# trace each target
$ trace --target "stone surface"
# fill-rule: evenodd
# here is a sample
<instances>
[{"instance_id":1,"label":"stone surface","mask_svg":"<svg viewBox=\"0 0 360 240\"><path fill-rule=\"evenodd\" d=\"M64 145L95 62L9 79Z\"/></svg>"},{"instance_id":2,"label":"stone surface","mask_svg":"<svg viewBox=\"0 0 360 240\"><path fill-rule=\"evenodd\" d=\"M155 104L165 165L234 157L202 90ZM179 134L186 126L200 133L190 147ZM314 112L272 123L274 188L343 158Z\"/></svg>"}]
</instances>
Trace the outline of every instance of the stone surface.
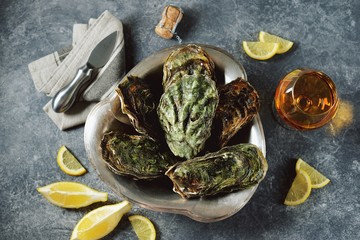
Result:
<instances>
[{"instance_id":1,"label":"stone surface","mask_svg":"<svg viewBox=\"0 0 360 240\"><path fill-rule=\"evenodd\" d=\"M178 44L175 39L169 40L162 39L154 33L154 28L159 21L164 5L171 3L183 8L185 14L177 30L184 43L194 42L214 45L225 49L243 64L253 86L258 90L262 103L260 114L265 130L269 168L268 174L249 203L239 212L226 220L207 224L194 221L184 216L150 211L137 206L132 209L131 214L143 214L154 222L160 239L360 239L360 187L360 164L359 159L360 133L359 125L360 95L360 60L359 56L360 34L360 2L356 0L331 1L275 1L219 1L215 0L203 1L139 1L119 1L2 0L0 6L0 177L0 239L68 239L77 221L86 213L101 204L78 210L67 210L51 205L37 192L35 188L57 181L76 181L110 193L110 202L121 201L99 178L87 159L83 141L83 126L63 132L58 129L41 109L50 99L36 91L27 68L28 63L71 43L72 25L76 23L85 23L89 18L98 16L107 9L124 23L127 68L129 70L145 57L160 49ZM297 67L310 67L322 70L335 80L342 100L353 106L353 122L334 136L329 133L329 126L311 132L296 132L281 127L273 117L271 103L277 83L283 75ZM294 176L295 160L299 157L312 164L332 180L325 188L314 190L306 203L296 207L286 207L282 203ZM291 51L267 61L256 61L246 56L241 46L242 40L256 40L260 29L294 40L295 45ZM67 145L90 171L82 177L70 177L61 172L56 163L56 152L61 145ZM124 218L121 224L106 239L137 239L128 220Z\"/></svg>"}]
</instances>

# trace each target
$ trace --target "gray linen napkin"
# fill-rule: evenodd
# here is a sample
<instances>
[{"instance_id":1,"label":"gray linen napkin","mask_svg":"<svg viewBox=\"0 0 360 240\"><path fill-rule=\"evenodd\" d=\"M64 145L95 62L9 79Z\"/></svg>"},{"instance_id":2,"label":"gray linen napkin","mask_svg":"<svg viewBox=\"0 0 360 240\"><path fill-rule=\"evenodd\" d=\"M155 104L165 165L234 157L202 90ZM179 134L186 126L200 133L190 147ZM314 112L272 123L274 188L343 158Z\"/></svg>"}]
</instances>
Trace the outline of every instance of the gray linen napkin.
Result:
<instances>
[{"instance_id":1,"label":"gray linen napkin","mask_svg":"<svg viewBox=\"0 0 360 240\"><path fill-rule=\"evenodd\" d=\"M106 11L96 19L90 19L88 24L75 24L73 27L73 33L72 46L63 48L63 49L39 59L29 64L29 69L37 91L43 92L52 98L57 92L71 81L79 68L85 64L91 52L98 43L104 38L116 30L118 34L117 40L111 57L107 64L100 70L96 78L93 82L83 93L80 99L73 105L71 109L64 113L57 113L52 110L51 104L51 100L45 105L43 109L59 128L59 129L64 130L84 123L93 106L106 97L114 90L118 81L125 72L125 51L124 44L123 27L121 21Z\"/></svg>"}]
</instances>

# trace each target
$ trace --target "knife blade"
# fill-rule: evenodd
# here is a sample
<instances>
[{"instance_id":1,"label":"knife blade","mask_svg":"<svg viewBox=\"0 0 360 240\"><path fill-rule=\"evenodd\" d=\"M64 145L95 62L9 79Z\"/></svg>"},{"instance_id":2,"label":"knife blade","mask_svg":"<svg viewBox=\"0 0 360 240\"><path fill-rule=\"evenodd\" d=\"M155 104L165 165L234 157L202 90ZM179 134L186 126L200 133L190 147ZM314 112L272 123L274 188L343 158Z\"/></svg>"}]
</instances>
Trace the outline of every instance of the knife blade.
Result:
<instances>
[{"instance_id":1,"label":"knife blade","mask_svg":"<svg viewBox=\"0 0 360 240\"><path fill-rule=\"evenodd\" d=\"M58 91L55 95L52 100L52 107L55 112L60 113L69 110L74 103L81 90L83 90L84 86L88 86L95 77L98 69L103 67L109 60L112 54L116 41L117 36L117 32L115 31L100 41L92 51L86 64L78 69L77 73L72 81L66 86Z\"/></svg>"}]
</instances>

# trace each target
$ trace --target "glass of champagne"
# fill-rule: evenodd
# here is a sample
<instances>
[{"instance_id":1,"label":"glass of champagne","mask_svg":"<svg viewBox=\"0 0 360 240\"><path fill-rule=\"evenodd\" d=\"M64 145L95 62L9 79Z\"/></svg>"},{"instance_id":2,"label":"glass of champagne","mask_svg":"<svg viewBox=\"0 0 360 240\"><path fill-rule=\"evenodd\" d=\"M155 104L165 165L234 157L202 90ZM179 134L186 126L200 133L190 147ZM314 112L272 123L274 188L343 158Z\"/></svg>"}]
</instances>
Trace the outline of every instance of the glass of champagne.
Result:
<instances>
[{"instance_id":1,"label":"glass of champagne","mask_svg":"<svg viewBox=\"0 0 360 240\"><path fill-rule=\"evenodd\" d=\"M306 130L315 129L323 126L329 122L335 115L338 109L339 101L335 84L327 75L322 72L313 69L303 68L301 69L296 69L286 75L280 82L276 90L274 101L274 105L279 117L290 127L300 130Z\"/></svg>"}]
</instances>

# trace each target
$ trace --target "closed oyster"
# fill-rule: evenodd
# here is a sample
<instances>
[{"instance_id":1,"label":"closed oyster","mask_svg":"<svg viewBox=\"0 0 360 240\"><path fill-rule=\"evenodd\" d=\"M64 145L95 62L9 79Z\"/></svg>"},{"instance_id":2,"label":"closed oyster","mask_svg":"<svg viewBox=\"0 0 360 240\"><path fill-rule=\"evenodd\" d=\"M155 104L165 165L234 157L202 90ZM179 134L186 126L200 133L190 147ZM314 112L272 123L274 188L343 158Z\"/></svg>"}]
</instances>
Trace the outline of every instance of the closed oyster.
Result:
<instances>
[{"instance_id":1,"label":"closed oyster","mask_svg":"<svg viewBox=\"0 0 360 240\"><path fill-rule=\"evenodd\" d=\"M160 136L161 131L161 127L157 115L156 110L156 106L154 98L152 94L149 85L145 81L138 77L130 75L120 82L116 90L120 100L122 112L128 116L131 123L137 132L147 135L157 140Z\"/></svg>"},{"instance_id":2,"label":"closed oyster","mask_svg":"<svg viewBox=\"0 0 360 240\"><path fill-rule=\"evenodd\" d=\"M153 179L163 175L168 168L177 161L170 151L163 150L157 142L147 136L141 135L129 135L122 132L109 132L104 135L101 142L102 156L109 167L113 172L120 175L131 176L135 179Z\"/></svg>"},{"instance_id":3,"label":"closed oyster","mask_svg":"<svg viewBox=\"0 0 360 240\"><path fill-rule=\"evenodd\" d=\"M157 110L160 122L165 133L165 137L168 145L174 155L188 159L193 157L203 149L206 139L208 139L211 133L211 125L219 99L215 83L212 79L205 75L197 74L183 76L181 80L169 86L162 96Z\"/></svg>"},{"instance_id":4,"label":"closed oyster","mask_svg":"<svg viewBox=\"0 0 360 240\"><path fill-rule=\"evenodd\" d=\"M179 80L185 75L191 75L195 73L199 74L203 74L208 76L215 81L215 71L214 73L215 64L207 53L201 47L194 44L190 44L186 46L173 51L168 57L163 66L163 86L165 91L170 85Z\"/></svg>"},{"instance_id":5,"label":"closed oyster","mask_svg":"<svg viewBox=\"0 0 360 240\"><path fill-rule=\"evenodd\" d=\"M233 81L223 86L219 87L219 104L217 108L213 122L211 136L208 142L212 150L217 150L225 146L232 137L244 126L248 123L251 122L259 110L260 106L259 96L257 92L249 82L240 78L238 78Z\"/></svg>"},{"instance_id":6,"label":"closed oyster","mask_svg":"<svg viewBox=\"0 0 360 240\"><path fill-rule=\"evenodd\" d=\"M253 145L248 143L246 144L240 144L222 148L220 151L182 162L178 162L165 173L172 181L174 185L173 190L185 198L208 196L217 194L221 192L231 192L237 190L248 188L257 184L265 177L268 167L267 162L260 149Z\"/></svg>"}]
</instances>

